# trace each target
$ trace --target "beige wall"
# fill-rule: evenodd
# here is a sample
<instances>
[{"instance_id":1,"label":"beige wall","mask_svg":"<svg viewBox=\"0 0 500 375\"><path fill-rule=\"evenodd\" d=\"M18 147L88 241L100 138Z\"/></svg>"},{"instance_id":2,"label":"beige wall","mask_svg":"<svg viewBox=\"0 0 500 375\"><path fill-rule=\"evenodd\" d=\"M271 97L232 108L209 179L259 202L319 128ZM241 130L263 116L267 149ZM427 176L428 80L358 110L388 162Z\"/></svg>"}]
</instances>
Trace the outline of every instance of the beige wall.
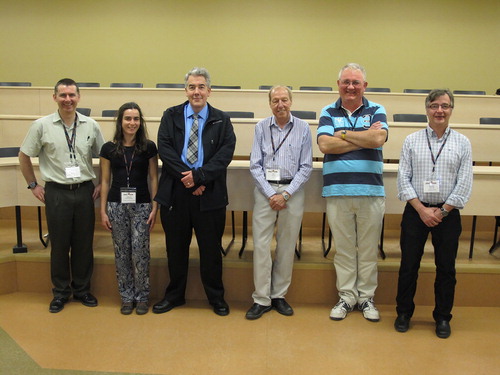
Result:
<instances>
[{"instance_id":1,"label":"beige wall","mask_svg":"<svg viewBox=\"0 0 500 375\"><path fill-rule=\"evenodd\" d=\"M244 88L256 88L261 84L285 83L297 88L301 85L334 85L339 68L347 62L359 62L367 68L369 85L390 87L395 92L408 88L448 87L452 89L484 90L491 95L500 87L496 72L500 71L500 7L497 0L454 1L448 0L391 1L387 0L354 2L318 0L195 1L151 0L138 1L126 0L95 1L27 0L8 1L0 0L0 51L0 81L30 81L37 86L51 86L60 78L68 76L78 81L97 81L106 87L111 82L143 82L146 87L152 87L159 82L181 82L185 72L194 66L205 66L211 71L213 84L240 85Z\"/></svg>"}]
</instances>

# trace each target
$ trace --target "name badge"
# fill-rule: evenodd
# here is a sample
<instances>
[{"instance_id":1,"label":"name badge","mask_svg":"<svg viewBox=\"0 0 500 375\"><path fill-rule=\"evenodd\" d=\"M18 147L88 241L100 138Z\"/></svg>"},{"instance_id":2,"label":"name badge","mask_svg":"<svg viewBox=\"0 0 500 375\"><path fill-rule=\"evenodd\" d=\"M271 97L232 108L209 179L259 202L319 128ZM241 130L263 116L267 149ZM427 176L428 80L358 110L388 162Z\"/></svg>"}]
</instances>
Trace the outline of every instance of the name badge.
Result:
<instances>
[{"instance_id":1,"label":"name badge","mask_svg":"<svg viewBox=\"0 0 500 375\"><path fill-rule=\"evenodd\" d=\"M278 169L266 169L266 180L271 181L277 181L281 180L280 175L280 170Z\"/></svg>"},{"instance_id":2,"label":"name badge","mask_svg":"<svg viewBox=\"0 0 500 375\"><path fill-rule=\"evenodd\" d=\"M81 173L80 168L79 166L67 166L69 167L65 167L65 170L66 178L77 178L81 177Z\"/></svg>"},{"instance_id":3,"label":"name badge","mask_svg":"<svg viewBox=\"0 0 500 375\"><path fill-rule=\"evenodd\" d=\"M135 204L136 202L136 188L134 187L122 187L121 189L120 187L121 199L121 203L129 203Z\"/></svg>"},{"instance_id":4,"label":"name badge","mask_svg":"<svg viewBox=\"0 0 500 375\"><path fill-rule=\"evenodd\" d=\"M427 180L425 181L424 182L424 193L439 193L439 180Z\"/></svg>"}]
</instances>

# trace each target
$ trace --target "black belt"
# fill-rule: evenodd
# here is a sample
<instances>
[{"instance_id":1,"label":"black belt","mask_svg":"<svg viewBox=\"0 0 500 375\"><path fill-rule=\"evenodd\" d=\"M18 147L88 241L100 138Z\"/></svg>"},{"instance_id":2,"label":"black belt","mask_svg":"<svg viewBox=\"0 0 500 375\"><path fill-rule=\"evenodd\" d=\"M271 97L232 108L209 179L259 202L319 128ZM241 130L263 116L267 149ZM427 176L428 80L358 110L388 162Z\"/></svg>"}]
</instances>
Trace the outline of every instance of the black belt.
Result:
<instances>
[{"instance_id":1,"label":"black belt","mask_svg":"<svg viewBox=\"0 0 500 375\"><path fill-rule=\"evenodd\" d=\"M424 202L420 202L426 207L437 207L441 208L444 204L444 202L442 203L435 204L431 204Z\"/></svg>"},{"instance_id":2,"label":"black belt","mask_svg":"<svg viewBox=\"0 0 500 375\"><path fill-rule=\"evenodd\" d=\"M284 180L268 180L269 183L276 184L290 184L292 181L292 179L286 179Z\"/></svg>"},{"instance_id":3,"label":"black belt","mask_svg":"<svg viewBox=\"0 0 500 375\"><path fill-rule=\"evenodd\" d=\"M92 181L88 180L90 181L85 181L80 183L70 184L61 184L54 182L47 182L46 185L49 185L60 189L69 190L75 190L87 184L92 183Z\"/></svg>"}]
</instances>

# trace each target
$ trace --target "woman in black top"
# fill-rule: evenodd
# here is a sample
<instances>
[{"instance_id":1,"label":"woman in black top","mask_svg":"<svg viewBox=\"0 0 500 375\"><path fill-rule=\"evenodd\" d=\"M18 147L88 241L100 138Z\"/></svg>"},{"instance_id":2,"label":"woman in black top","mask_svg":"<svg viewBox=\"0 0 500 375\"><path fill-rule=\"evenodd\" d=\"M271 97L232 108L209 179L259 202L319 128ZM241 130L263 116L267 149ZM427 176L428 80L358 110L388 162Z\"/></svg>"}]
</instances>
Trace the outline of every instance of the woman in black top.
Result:
<instances>
[{"instance_id":1,"label":"woman in black top","mask_svg":"<svg viewBox=\"0 0 500 375\"><path fill-rule=\"evenodd\" d=\"M158 159L156 145L147 138L146 125L140 107L132 101L121 106L117 115L116 127L113 141L103 145L100 155L101 183L101 219L103 227L112 233L115 252L115 260L119 291L122 299L121 314L129 315L136 305L136 313L140 315L147 313L150 288L149 274L150 252L150 233L155 223L158 204L153 200L158 188Z\"/></svg>"}]
</instances>

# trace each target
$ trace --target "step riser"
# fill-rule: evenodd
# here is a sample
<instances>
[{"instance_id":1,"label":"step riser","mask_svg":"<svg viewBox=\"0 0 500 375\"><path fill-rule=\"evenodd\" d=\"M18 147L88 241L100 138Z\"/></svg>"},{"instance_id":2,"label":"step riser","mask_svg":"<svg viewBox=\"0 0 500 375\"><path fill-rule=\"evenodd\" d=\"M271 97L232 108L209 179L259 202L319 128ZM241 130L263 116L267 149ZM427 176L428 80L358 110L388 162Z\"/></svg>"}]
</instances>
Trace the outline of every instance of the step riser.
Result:
<instances>
[{"instance_id":1,"label":"step riser","mask_svg":"<svg viewBox=\"0 0 500 375\"><path fill-rule=\"evenodd\" d=\"M301 264L294 269L292 284L286 298L292 303L324 303L335 304L338 299L335 283L335 274L333 266L322 266ZM27 292L46 293L51 291L50 272L50 265L48 261L13 261L0 264L0 294L15 292ZM464 273L458 272L455 300L455 306L500 307L500 273ZM253 291L253 273L251 263L238 263L234 265L224 265L224 282L227 300L252 303L251 295ZM114 264L108 261L104 263L96 262L92 282L92 291L97 296L118 296L115 269ZM398 270L379 271L379 284L375 298L378 304L395 304ZM152 263L150 274L151 278L151 302L161 299L168 281L168 272L164 261ZM416 305L434 305L433 287L435 272L421 272L419 276L417 293L415 299ZM189 277L186 295L187 300L205 300L206 298L201 282L197 262L192 262L189 271Z\"/></svg>"}]
</instances>

